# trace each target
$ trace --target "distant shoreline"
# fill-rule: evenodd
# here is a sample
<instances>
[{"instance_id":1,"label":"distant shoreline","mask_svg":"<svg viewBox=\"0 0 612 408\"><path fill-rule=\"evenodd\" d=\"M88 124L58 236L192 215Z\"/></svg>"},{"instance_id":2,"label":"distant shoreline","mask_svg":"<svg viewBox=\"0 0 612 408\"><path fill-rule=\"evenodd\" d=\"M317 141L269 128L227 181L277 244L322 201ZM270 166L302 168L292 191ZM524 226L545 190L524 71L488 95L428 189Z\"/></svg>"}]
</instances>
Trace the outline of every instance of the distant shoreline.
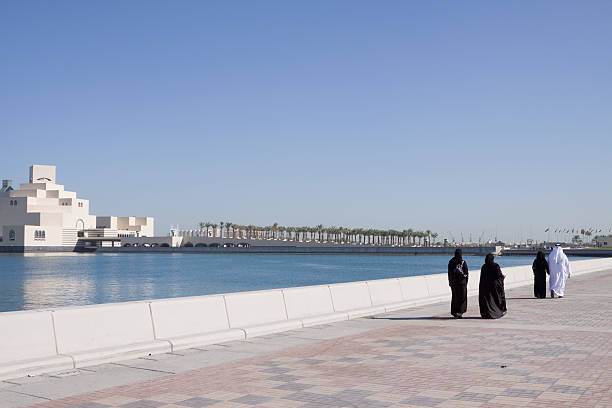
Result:
<instances>
[{"instance_id":1,"label":"distant shoreline","mask_svg":"<svg viewBox=\"0 0 612 408\"><path fill-rule=\"evenodd\" d=\"M540 249L504 249L492 246L436 247L373 246L274 246L269 245L265 246L235 247L98 247L94 249L79 249L75 250L64 247L36 247L32 248L14 247L0 247L0 253L11 253L15 254L26 253L61 253L118 254L122 253L155 254L261 254L290 255L294 254L305 255L370 255L393 256L404 256L437 255L452 256L457 248L461 248L464 256L484 256L489 253L493 253L499 256L535 256ZM567 249L563 251L569 256L576 257L587 257L591 258L612 257L612 249ZM546 255L551 250L543 250Z\"/></svg>"},{"instance_id":2,"label":"distant shoreline","mask_svg":"<svg viewBox=\"0 0 612 408\"><path fill-rule=\"evenodd\" d=\"M380 246L253 246L249 247L135 247L109 247L97 248L96 253L188 253L211 254L290 254L345 255L401 255L406 256L429 255L454 255L456 247L402 247ZM462 247L463 254L467 256L483 256L491 252L497 253L500 248L492 247Z\"/></svg>"},{"instance_id":3,"label":"distant shoreline","mask_svg":"<svg viewBox=\"0 0 612 408\"><path fill-rule=\"evenodd\" d=\"M569 256L576 257L582 257L599 258L612 257L612 249L564 249L564 253ZM535 256L540 249L507 249L503 251L503 256ZM545 249L547 250L542 250L546 255L550 253L550 249Z\"/></svg>"}]
</instances>

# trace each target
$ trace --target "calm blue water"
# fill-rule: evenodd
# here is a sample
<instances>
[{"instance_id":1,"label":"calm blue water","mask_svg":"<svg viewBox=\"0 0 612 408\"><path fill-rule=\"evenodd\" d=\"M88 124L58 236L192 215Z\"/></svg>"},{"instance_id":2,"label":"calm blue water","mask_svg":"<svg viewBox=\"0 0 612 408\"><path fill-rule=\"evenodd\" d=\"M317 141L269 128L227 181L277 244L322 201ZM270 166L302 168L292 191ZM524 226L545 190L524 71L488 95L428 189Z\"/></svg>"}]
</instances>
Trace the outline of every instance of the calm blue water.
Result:
<instances>
[{"instance_id":1,"label":"calm blue water","mask_svg":"<svg viewBox=\"0 0 612 408\"><path fill-rule=\"evenodd\" d=\"M0 312L41 308L198 295L354 281L439 273L445 272L449 256L288 255L230 254L94 254L13 255L3 254L0 258ZM529 264L533 261L530 257L500 257L496 260L502 267ZM484 257L464 257L471 269L480 269Z\"/></svg>"}]
</instances>

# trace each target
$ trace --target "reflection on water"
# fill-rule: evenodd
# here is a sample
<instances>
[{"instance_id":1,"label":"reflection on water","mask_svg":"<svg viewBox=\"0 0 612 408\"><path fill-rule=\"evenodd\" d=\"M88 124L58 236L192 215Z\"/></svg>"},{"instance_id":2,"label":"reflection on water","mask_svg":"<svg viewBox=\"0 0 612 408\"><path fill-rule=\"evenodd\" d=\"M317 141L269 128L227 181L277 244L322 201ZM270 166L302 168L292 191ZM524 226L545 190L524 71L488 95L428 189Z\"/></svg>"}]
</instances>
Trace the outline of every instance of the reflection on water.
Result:
<instances>
[{"instance_id":1,"label":"reflection on water","mask_svg":"<svg viewBox=\"0 0 612 408\"><path fill-rule=\"evenodd\" d=\"M8 311L103 303L207 294L376 279L446 272L448 256L283 255L227 254L95 254L53 253L49 254L0 254L0 311ZM531 264L532 258L515 257L500 258L496 260L503 266ZM483 257L464 257L471 269L480 269Z\"/></svg>"},{"instance_id":2,"label":"reflection on water","mask_svg":"<svg viewBox=\"0 0 612 408\"><path fill-rule=\"evenodd\" d=\"M89 274L74 274L56 273L66 266L65 257L73 257L79 254L68 253L59 255L55 254L25 254L23 262L23 296L22 300L24 309L35 309L55 305L56 299L63 299L73 305L87 304L86 299L91 299L94 289L94 284Z\"/></svg>"}]
</instances>

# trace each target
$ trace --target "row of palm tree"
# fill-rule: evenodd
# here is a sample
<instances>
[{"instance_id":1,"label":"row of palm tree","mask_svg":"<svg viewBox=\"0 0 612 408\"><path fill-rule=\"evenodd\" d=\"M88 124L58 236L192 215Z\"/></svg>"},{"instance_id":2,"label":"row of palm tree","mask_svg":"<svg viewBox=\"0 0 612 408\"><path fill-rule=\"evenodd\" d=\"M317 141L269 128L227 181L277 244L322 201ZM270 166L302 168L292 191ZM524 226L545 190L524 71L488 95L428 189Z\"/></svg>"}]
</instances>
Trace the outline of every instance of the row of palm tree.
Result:
<instances>
[{"instance_id":1,"label":"row of palm tree","mask_svg":"<svg viewBox=\"0 0 612 408\"><path fill-rule=\"evenodd\" d=\"M281 226L277 223L268 226L242 225L226 222L213 223L209 222L199 222L199 235L227 238L279 240L290 241L347 244L370 245L418 245L423 245L424 241L430 245L439 235L429 230L421 231L410 229L399 230L391 229L386 230L366 228L352 228L331 226L327 227L322 225L297 227L287 226Z\"/></svg>"}]
</instances>

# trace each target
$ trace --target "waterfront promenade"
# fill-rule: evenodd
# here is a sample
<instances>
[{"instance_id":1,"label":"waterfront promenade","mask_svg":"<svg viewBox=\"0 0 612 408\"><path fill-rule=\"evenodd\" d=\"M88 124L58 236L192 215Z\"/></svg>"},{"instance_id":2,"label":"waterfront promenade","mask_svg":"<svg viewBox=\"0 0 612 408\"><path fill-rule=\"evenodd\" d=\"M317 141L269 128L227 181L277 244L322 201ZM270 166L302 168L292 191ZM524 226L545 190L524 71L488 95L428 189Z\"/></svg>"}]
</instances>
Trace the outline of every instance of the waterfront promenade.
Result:
<instances>
[{"instance_id":1,"label":"waterfront promenade","mask_svg":"<svg viewBox=\"0 0 612 408\"><path fill-rule=\"evenodd\" d=\"M612 407L612 270L579 276L569 280L565 299L532 299L532 286L525 286L507 291L509 313L497 321L479 319L477 300L471 296L468 312L463 320L449 319L447 302L358 319L296 330L258 338L68 371L56 374L0 382L0 408L33 406L44 408L74 407L85 408L123 407L128 408L269 407L521 407Z\"/></svg>"}]
</instances>

